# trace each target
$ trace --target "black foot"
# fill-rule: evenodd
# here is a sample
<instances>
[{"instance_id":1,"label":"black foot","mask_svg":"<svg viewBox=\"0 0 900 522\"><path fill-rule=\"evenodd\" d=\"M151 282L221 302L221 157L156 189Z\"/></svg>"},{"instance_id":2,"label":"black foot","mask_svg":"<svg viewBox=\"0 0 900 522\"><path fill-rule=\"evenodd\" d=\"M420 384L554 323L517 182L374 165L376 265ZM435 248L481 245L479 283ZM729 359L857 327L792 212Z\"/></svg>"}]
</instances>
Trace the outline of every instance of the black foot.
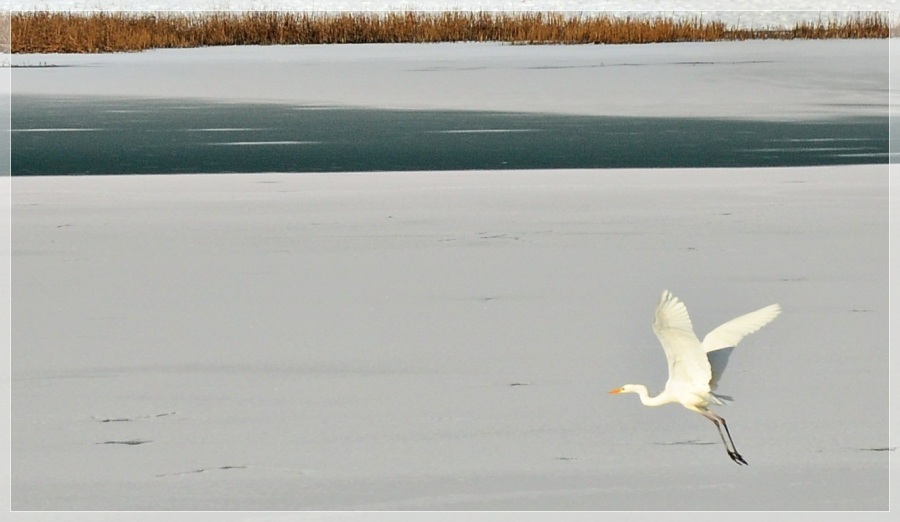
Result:
<instances>
[{"instance_id":1,"label":"black foot","mask_svg":"<svg viewBox=\"0 0 900 522\"><path fill-rule=\"evenodd\" d=\"M735 462L740 465L748 465L747 461L739 454L735 451L736 452L729 451L728 454L731 459Z\"/></svg>"}]
</instances>

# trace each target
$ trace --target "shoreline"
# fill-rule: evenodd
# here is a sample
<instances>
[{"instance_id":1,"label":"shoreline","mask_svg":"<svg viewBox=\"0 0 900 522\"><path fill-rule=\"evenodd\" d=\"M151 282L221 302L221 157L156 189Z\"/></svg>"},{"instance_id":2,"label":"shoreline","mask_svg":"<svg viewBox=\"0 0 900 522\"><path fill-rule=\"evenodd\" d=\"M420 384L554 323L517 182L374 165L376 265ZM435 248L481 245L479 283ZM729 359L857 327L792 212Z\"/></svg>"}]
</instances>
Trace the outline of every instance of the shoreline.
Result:
<instances>
[{"instance_id":1,"label":"shoreline","mask_svg":"<svg viewBox=\"0 0 900 522\"><path fill-rule=\"evenodd\" d=\"M533 45L578 44L643 44L652 43L814 39L887 39L891 31L890 19L884 12L861 12L846 18L833 17L811 21L800 21L789 27L744 28L697 16L691 17L617 15L611 12L571 14L552 12L463 12L458 11L354 12L327 13L278 11L181 13L163 12L72 12L33 11L11 13L11 54L46 53L97 53L244 45L291 45L401 43L490 42Z\"/></svg>"}]
</instances>

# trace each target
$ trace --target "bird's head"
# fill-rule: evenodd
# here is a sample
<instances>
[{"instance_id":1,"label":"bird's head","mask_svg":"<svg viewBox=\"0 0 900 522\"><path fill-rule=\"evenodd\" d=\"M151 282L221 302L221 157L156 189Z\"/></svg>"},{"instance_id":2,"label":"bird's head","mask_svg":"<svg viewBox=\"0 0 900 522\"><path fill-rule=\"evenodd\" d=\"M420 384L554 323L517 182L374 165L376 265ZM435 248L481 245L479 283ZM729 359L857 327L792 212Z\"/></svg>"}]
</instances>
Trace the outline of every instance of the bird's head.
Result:
<instances>
[{"instance_id":1,"label":"bird's head","mask_svg":"<svg viewBox=\"0 0 900 522\"><path fill-rule=\"evenodd\" d=\"M627 384L617 388L610 391L609 390L609 394L634 393L638 393L636 385Z\"/></svg>"}]
</instances>

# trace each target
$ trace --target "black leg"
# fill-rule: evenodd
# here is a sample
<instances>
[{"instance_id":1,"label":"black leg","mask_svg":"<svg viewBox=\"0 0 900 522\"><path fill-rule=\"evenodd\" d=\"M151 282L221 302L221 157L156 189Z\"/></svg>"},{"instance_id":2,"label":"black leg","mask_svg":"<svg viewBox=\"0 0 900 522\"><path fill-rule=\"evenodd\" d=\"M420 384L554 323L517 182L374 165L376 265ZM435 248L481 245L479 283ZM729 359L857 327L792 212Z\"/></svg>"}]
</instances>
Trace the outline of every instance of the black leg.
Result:
<instances>
[{"instance_id":1,"label":"black leg","mask_svg":"<svg viewBox=\"0 0 900 522\"><path fill-rule=\"evenodd\" d=\"M739 464L748 465L746 461L737 451L736 447L730 434L730 432L724 419L720 417L722 425L725 429L725 431L731 444L731 451L729 451L729 455L733 460ZM720 437L721 435L721 429L720 431Z\"/></svg>"},{"instance_id":2,"label":"black leg","mask_svg":"<svg viewBox=\"0 0 900 522\"><path fill-rule=\"evenodd\" d=\"M728 455L734 462L740 465L749 465L746 461L737 451L727 426L724 419L715 414L710 411L700 412L715 424L719 433L721 439ZM731 445L726 441L725 436L722 432L722 426L724 426Z\"/></svg>"}]
</instances>

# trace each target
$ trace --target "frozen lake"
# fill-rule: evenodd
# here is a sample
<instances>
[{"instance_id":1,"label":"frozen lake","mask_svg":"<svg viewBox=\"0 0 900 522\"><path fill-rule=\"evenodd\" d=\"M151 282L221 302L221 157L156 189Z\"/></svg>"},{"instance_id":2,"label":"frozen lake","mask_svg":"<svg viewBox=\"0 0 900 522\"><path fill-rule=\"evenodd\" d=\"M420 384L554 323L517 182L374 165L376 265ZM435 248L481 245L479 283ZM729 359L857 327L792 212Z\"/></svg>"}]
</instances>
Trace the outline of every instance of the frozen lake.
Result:
<instances>
[{"instance_id":1,"label":"frozen lake","mask_svg":"<svg viewBox=\"0 0 900 522\"><path fill-rule=\"evenodd\" d=\"M13 179L13 509L209 509L244 510L419 509L423 510L886 509L888 494L887 415L888 396L886 170L885 166L758 170L622 171L548 171L192 176L33 177ZM783 316L745 341L735 353L721 389L738 401L722 411L750 467L738 468L726 457L711 423L676 406L648 410L633 397L609 397L605 391L628 382L645 382L657 392L665 381L665 360L649 325L658 294L666 287L685 299L699 333L739 314L779 301ZM848 388L867 398L867 409L844 395Z\"/></svg>"},{"instance_id":2,"label":"frozen lake","mask_svg":"<svg viewBox=\"0 0 900 522\"><path fill-rule=\"evenodd\" d=\"M883 510L888 508L888 306L887 43L870 41L602 47L464 45L214 49L105 56L17 56L24 63L59 66L15 69L12 93L18 102L35 104L29 119L13 110L17 165L82 165L113 165L171 147L183 151L167 164L203 164L219 155L186 154L213 133L235 161L261 148L237 142L329 140L304 133L318 127L278 112L285 107L327 107L299 114L333 124L334 106L351 115L341 128L369 132L346 142L398 143L388 123L397 120L423 138L406 142L413 151L438 150L430 162L500 150L496 159L528 160L530 150L595 152L577 139L603 124L566 130L570 122L645 122L727 121L710 135L682 126L680 136L708 149L696 158L734 157L739 128L753 149L770 135L789 158L872 152L871 160L731 166L690 163L684 168L596 169L559 162L520 171L467 163L472 170L423 170L368 172L271 172L191 175L21 176L12 179L12 508L19 510ZM678 407L643 408L635 397L609 397L608 389L638 381L659 392L665 381L665 359L649 324L663 288L685 300L699 334L737 315L778 301L783 315L736 349L720 389L737 401L720 410L749 466L737 467L726 457L711 423ZM103 140L99 131L49 131L74 125L78 109L85 129L149 117ZM473 138L470 149L442 148L449 140ZM382 116L383 126L358 125L363 114ZM663 150L657 133L645 132L648 150ZM59 135L41 159L39 139ZM281 121L276 130L204 131L261 128ZM104 99L99 109L73 101ZM625 140L628 155L641 146Z\"/></svg>"},{"instance_id":3,"label":"frozen lake","mask_svg":"<svg viewBox=\"0 0 900 522\"><path fill-rule=\"evenodd\" d=\"M887 41L820 42L762 42L620 46L520 46L485 44L236 47L110 55L15 55L18 67L13 78L13 175L263 172L304 172L570 168L680 168L801 166L880 163L888 160Z\"/></svg>"},{"instance_id":4,"label":"frozen lake","mask_svg":"<svg viewBox=\"0 0 900 522\"><path fill-rule=\"evenodd\" d=\"M493 169L754 167L869 164L888 160L888 115L792 121L775 121L674 117L587 116L509 112L366 109L278 104L205 103L194 100L16 97L13 101L12 146L13 175L119 174L406 171Z\"/></svg>"}]
</instances>

